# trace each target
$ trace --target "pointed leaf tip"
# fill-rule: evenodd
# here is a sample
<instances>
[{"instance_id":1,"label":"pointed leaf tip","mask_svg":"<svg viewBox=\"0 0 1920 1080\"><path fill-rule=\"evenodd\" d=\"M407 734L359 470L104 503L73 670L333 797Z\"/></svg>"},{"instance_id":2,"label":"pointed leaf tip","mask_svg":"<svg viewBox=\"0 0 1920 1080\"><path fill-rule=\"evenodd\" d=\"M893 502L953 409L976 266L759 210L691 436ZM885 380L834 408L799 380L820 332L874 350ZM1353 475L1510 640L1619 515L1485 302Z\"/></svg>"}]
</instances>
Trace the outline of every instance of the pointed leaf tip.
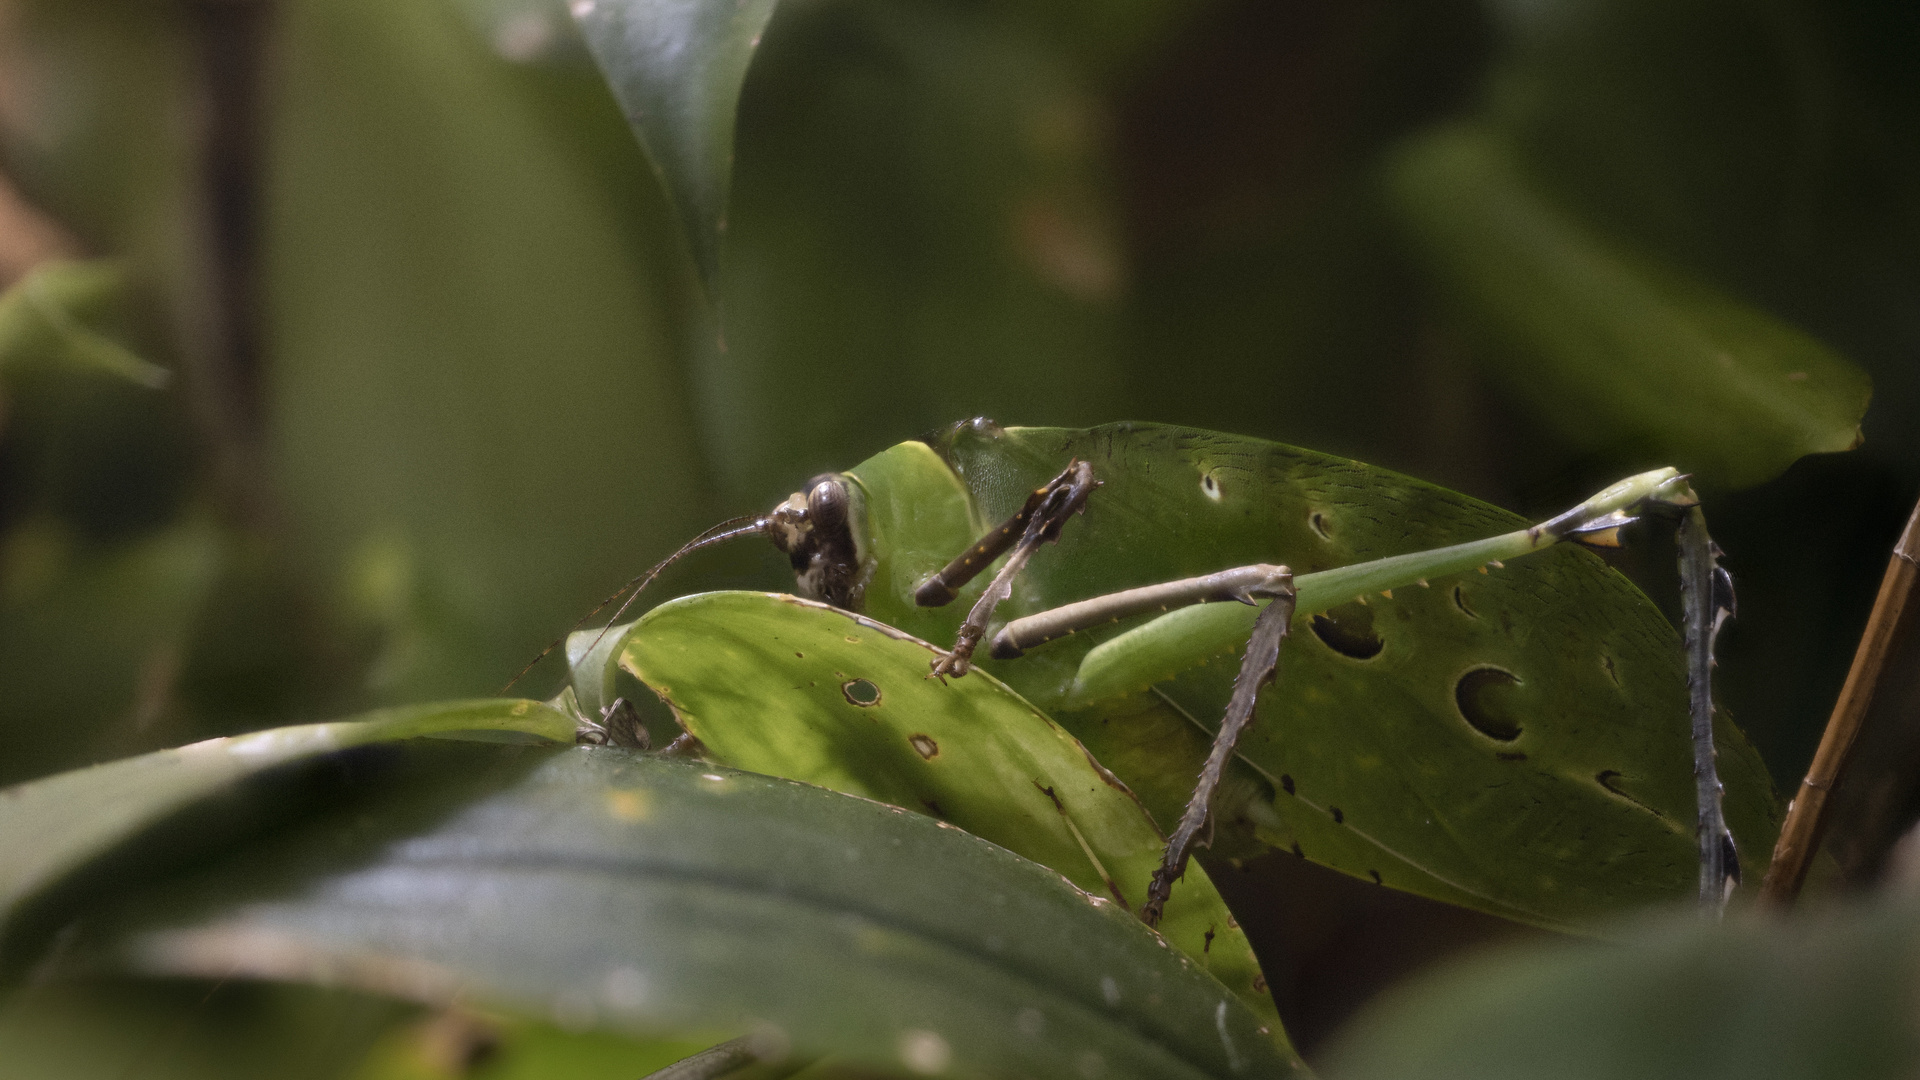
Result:
<instances>
[{"instance_id":1,"label":"pointed leaf tip","mask_svg":"<svg viewBox=\"0 0 1920 1080\"><path fill-rule=\"evenodd\" d=\"M715 299L733 153L736 107L749 65L776 0L575 0L569 7L594 57L661 180L683 230L707 295Z\"/></svg>"}]
</instances>

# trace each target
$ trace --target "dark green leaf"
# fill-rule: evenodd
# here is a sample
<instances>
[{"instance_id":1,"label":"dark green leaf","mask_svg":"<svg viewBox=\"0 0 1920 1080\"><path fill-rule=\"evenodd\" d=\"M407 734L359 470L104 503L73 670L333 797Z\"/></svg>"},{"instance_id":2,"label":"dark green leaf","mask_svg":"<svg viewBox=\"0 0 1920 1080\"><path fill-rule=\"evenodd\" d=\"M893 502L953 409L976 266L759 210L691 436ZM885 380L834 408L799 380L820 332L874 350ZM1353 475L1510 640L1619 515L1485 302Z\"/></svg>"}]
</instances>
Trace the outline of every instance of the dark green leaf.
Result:
<instances>
[{"instance_id":1,"label":"dark green leaf","mask_svg":"<svg viewBox=\"0 0 1920 1080\"><path fill-rule=\"evenodd\" d=\"M621 663L669 702L682 724L723 762L925 812L1058 871L1086 892L1138 912L1167 840L1133 795L1068 733L989 674L939 681L927 677L936 649L889 626L822 604L780 594L729 592L683 598L651 611L624 640ZM1202 868L1191 866L1167 907L1160 932L1242 997L1278 1029L1278 1018L1253 951Z\"/></svg>"},{"instance_id":2,"label":"dark green leaf","mask_svg":"<svg viewBox=\"0 0 1920 1080\"><path fill-rule=\"evenodd\" d=\"M1501 376L1573 442L1595 448L1631 448L1628 457L1681 468L1719 486L1747 486L1770 479L1805 454L1849 450L1856 445L1872 385L1865 373L1829 348L1776 317L1672 266L1625 249L1594 232L1539 191L1513 147L1491 130L1463 125L1426 135L1404 151L1392 173L1392 195L1439 278L1505 348Z\"/></svg>"},{"instance_id":3,"label":"dark green leaf","mask_svg":"<svg viewBox=\"0 0 1920 1080\"><path fill-rule=\"evenodd\" d=\"M1511 951L1456 965L1384 999L1345 1031L1329 1058L1328 1074L1348 1080L1498 1080L1547 1077L1569 1080L1633 1077L1643 1080L1801 1080L1912 1075L1920 1059L1911 1010L1920 964L1920 914L1912 903L1879 903L1811 919L1739 918L1720 925L1690 917L1641 928L1621 946L1568 945Z\"/></svg>"},{"instance_id":4,"label":"dark green leaf","mask_svg":"<svg viewBox=\"0 0 1920 1080\"><path fill-rule=\"evenodd\" d=\"M774 0L575 0L571 10L675 208L710 296L716 290L733 162L736 109L747 69L774 8Z\"/></svg>"},{"instance_id":5,"label":"dark green leaf","mask_svg":"<svg viewBox=\"0 0 1920 1080\"><path fill-rule=\"evenodd\" d=\"M65 873L161 818L242 778L282 764L372 742L454 731L512 731L533 733L558 741L572 741L573 721L549 707L532 701L490 699L396 709L362 720L289 727L212 740L65 773L0 790L0 920L19 903Z\"/></svg>"},{"instance_id":6,"label":"dark green leaf","mask_svg":"<svg viewBox=\"0 0 1920 1080\"><path fill-rule=\"evenodd\" d=\"M793 782L599 748L559 751L416 742L328 818L230 857L220 866L90 916L69 964L124 964L151 973L265 977L342 984L434 1002L459 1001L551 1018L567 1027L722 1036L752 1032L769 1052L824 1053L885 1072L1112 1077L1276 1076L1294 1063L1228 990L1115 906L1095 904L1052 872L935 820Z\"/></svg>"}]
</instances>

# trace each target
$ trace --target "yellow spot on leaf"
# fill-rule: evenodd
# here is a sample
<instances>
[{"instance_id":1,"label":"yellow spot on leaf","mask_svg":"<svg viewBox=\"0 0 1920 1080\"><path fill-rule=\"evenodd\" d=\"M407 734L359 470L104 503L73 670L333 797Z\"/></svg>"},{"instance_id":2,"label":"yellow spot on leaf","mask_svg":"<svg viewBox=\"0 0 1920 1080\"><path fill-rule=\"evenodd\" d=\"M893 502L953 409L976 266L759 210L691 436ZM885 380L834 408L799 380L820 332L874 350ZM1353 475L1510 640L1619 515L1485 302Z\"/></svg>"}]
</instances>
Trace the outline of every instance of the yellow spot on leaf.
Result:
<instances>
[{"instance_id":1,"label":"yellow spot on leaf","mask_svg":"<svg viewBox=\"0 0 1920 1080\"><path fill-rule=\"evenodd\" d=\"M609 792L607 796L607 808L610 815L617 820L631 823L645 820L651 813L651 801L646 791L633 789L617 789Z\"/></svg>"}]
</instances>

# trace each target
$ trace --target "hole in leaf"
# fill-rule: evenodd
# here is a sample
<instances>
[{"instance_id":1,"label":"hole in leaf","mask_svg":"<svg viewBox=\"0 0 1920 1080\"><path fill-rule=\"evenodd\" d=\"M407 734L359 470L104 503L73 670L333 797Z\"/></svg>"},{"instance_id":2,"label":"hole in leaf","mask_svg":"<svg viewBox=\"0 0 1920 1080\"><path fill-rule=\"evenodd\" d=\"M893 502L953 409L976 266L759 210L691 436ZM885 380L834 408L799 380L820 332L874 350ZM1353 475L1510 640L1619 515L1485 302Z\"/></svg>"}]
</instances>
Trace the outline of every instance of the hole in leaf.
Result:
<instances>
[{"instance_id":1,"label":"hole in leaf","mask_svg":"<svg viewBox=\"0 0 1920 1080\"><path fill-rule=\"evenodd\" d=\"M1313 511L1309 517L1309 524L1315 533L1323 539L1331 540L1331 533L1329 521L1325 514L1319 511Z\"/></svg>"},{"instance_id":2,"label":"hole in leaf","mask_svg":"<svg viewBox=\"0 0 1920 1080\"><path fill-rule=\"evenodd\" d=\"M1473 668L1460 677L1455 688L1456 703L1463 718L1476 730L1490 738L1503 742L1510 742L1518 738L1524 729L1513 713L1512 688L1520 684L1518 677L1503 669L1491 666Z\"/></svg>"},{"instance_id":3,"label":"hole in leaf","mask_svg":"<svg viewBox=\"0 0 1920 1080\"><path fill-rule=\"evenodd\" d=\"M1348 603L1313 616L1311 620L1312 632L1325 644L1336 652L1356 660L1368 660L1378 655L1383 650L1383 642L1373 629L1373 613L1369 607L1356 603Z\"/></svg>"},{"instance_id":4,"label":"hole in leaf","mask_svg":"<svg viewBox=\"0 0 1920 1080\"><path fill-rule=\"evenodd\" d=\"M843 694L848 702L859 707L870 707L880 703L882 695L877 685L867 679L852 679L843 684Z\"/></svg>"},{"instance_id":5,"label":"hole in leaf","mask_svg":"<svg viewBox=\"0 0 1920 1080\"><path fill-rule=\"evenodd\" d=\"M1456 607L1470 618L1478 618L1477 613L1471 609L1466 600L1461 586L1456 584L1452 590L1452 597Z\"/></svg>"},{"instance_id":6,"label":"hole in leaf","mask_svg":"<svg viewBox=\"0 0 1920 1080\"><path fill-rule=\"evenodd\" d=\"M939 755L940 751L936 741L930 736L923 734L913 734L908 737L909 742L920 756L927 760L931 760Z\"/></svg>"}]
</instances>

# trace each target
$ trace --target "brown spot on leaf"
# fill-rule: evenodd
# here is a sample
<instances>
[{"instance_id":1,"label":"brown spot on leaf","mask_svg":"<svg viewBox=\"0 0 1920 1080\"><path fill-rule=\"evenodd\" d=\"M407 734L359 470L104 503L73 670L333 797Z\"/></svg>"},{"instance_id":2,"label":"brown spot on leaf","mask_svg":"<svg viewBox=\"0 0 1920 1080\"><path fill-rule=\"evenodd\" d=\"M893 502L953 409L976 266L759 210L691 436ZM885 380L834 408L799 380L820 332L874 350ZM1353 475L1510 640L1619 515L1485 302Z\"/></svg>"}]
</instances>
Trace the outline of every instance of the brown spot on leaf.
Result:
<instances>
[{"instance_id":1,"label":"brown spot on leaf","mask_svg":"<svg viewBox=\"0 0 1920 1080\"><path fill-rule=\"evenodd\" d=\"M923 734L913 734L908 737L908 741L923 759L931 760L939 755L940 750L935 740L930 736Z\"/></svg>"}]
</instances>

